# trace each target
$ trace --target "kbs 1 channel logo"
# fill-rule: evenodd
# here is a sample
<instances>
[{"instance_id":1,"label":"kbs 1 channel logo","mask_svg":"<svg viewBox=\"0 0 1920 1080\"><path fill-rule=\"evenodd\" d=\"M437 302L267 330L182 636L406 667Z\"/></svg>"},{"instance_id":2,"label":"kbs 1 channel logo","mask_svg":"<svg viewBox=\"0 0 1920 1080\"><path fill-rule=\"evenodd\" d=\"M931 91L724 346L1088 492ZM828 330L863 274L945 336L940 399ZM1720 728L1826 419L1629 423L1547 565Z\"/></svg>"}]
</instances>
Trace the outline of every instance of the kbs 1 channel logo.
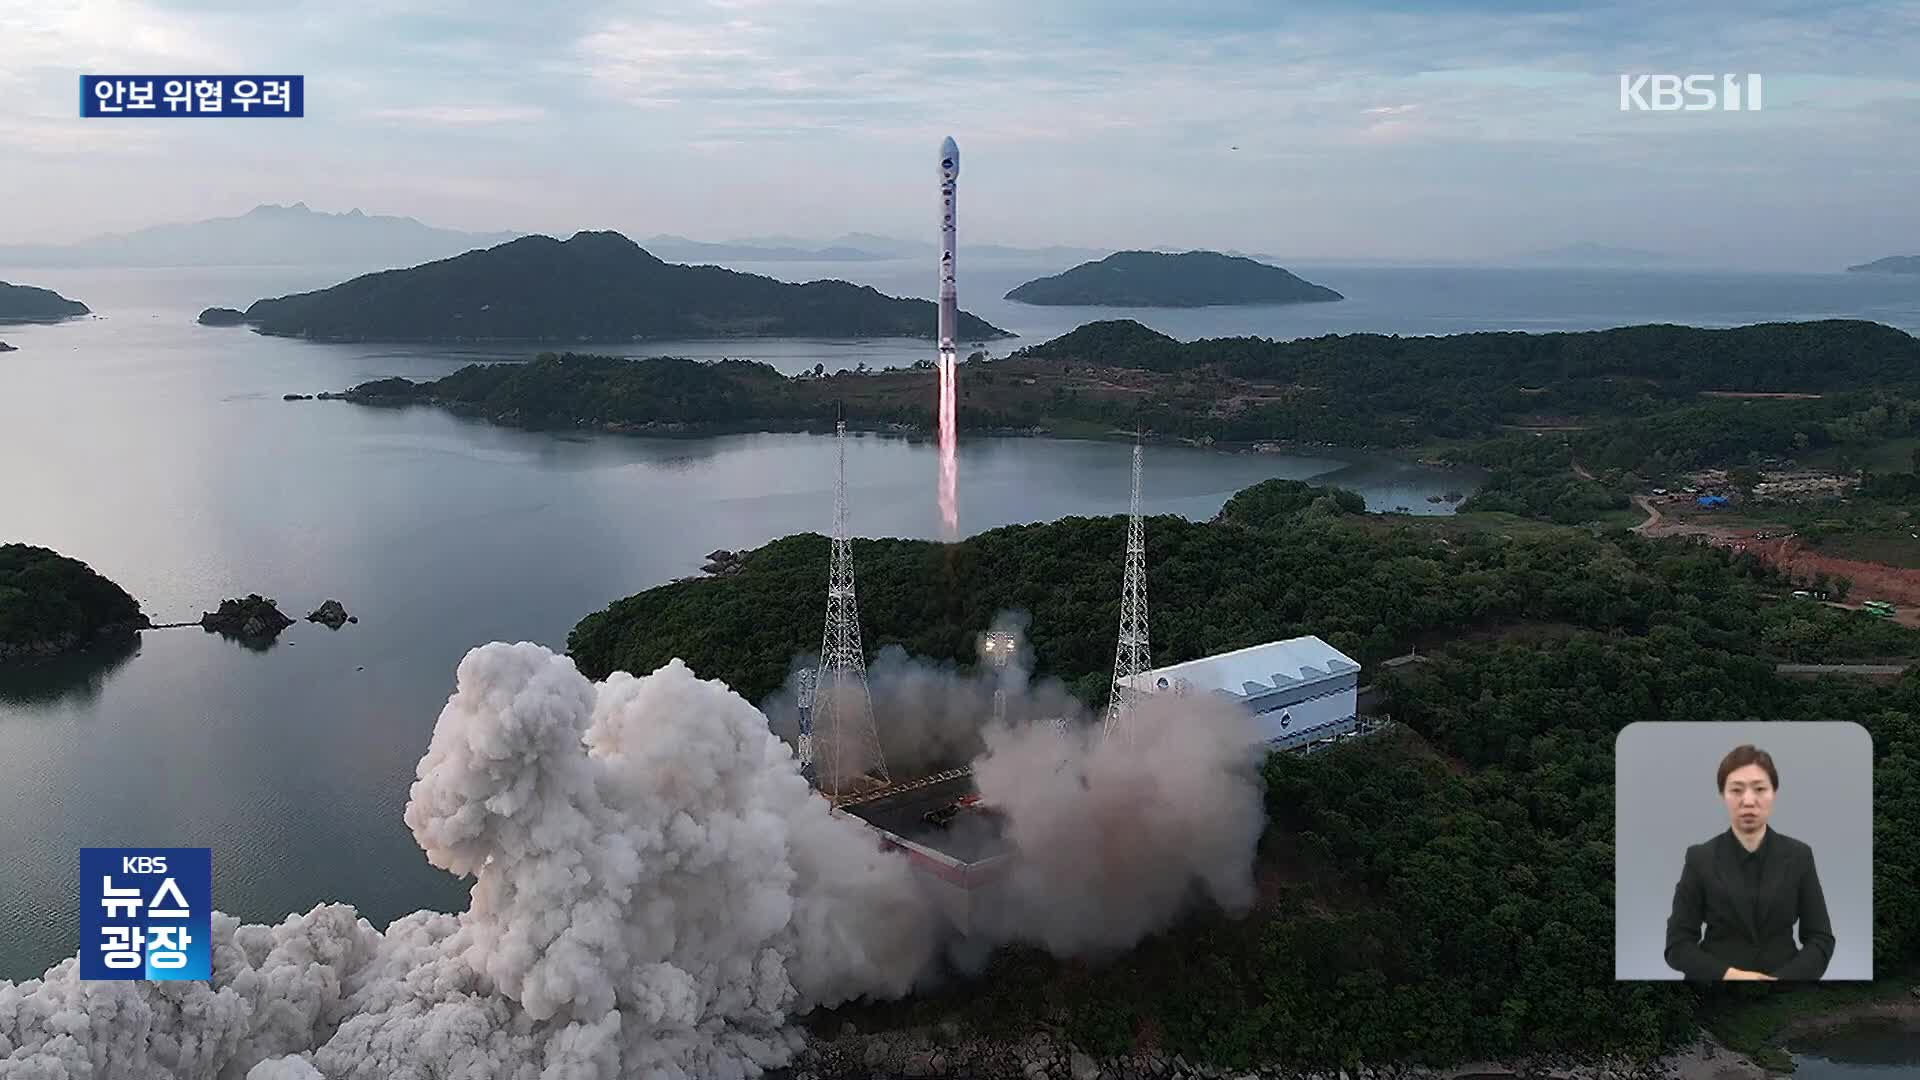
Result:
<instances>
[{"instance_id":1,"label":"kbs 1 channel logo","mask_svg":"<svg viewBox=\"0 0 1920 1080\"><path fill-rule=\"evenodd\" d=\"M84 980L203 980L211 978L211 860L209 848L82 848L80 854L80 978Z\"/></svg>"},{"instance_id":2,"label":"kbs 1 channel logo","mask_svg":"<svg viewBox=\"0 0 1920 1080\"><path fill-rule=\"evenodd\" d=\"M1761 74L1620 74L1619 79L1619 111L1761 111L1763 101L1763 82Z\"/></svg>"},{"instance_id":3,"label":"kbs 1 channel logo","mask_svg":"<svg viewBox=\"0 0 1920 1080\"><path fill-rule=\"evenodd\" d=\"M120 117L304 117L304 77L297 75L81 75L81 116L87 118Z\"/></svg>"}]
</instances>

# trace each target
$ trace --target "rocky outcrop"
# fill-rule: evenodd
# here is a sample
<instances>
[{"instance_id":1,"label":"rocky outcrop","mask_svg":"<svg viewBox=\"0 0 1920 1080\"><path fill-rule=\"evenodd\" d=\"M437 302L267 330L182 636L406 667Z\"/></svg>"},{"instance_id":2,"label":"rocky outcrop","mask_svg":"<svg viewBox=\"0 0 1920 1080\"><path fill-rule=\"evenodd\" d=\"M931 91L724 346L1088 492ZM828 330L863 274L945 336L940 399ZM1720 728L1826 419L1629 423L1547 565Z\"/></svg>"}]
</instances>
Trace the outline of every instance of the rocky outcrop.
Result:
<instances>
[{"instance_id":1,"label":"rocky outcrop","mask_svg":"<svg viewBox=\"0 0 1920 1080\"><path fill-rule=\"evenodd\" d=\"M727 575L737 572L744 563L744 555L725 549L718 549L708 554L706 563L702 568L704 573L712 575Z\"/></svg>"},{"instance_id":2,"label":"rocky outcrop","mask_svg":"<svg viewBox=\"0 0 1920 1080\"><path fill-rule=\"evenodd\" d=\"M347 623L357 623L357 618L349 615L342 604L334 599L328 599L306 617L308 621L327 625L330 629L337 630Z\"/></svg>"},{"instance_id":3,"label":"rocky outcrop","mask_svg":"<svg viewBox=\"0 0 1920 1080\"><path fill-rule=\"evenodd\" d=\"M313 395L293 393L283 394L283 400L288 401L292 401L313 400Z\"/></svg>"},{"instance_id":4,"label":"rocky outcrop","mask_svg":"<svg viewBox=\"0 0 1920 1080\"><path fill-rule=\"evenodd\" d=\"M17 351L17 348L3 341L0 341L0 353L15 351Z\"/></svg>"},{"instance_id":5,"label":"rocky outcrop","mask_svg":"<svg viewBox=\"0 0 1920 1080\"><path fill-rule=\"evenodd\" d=\"M280 611L272 600L255 593L243 599L224 599L217 612L204 612L200 624L205 630L248 641L270 641L294 621Z\"/></svg>"},{"instance_id":6,"label":"rocky outcrop","mask_svg":"<svg viewBox=\"0 0 1920 1080\"><path fill-rule=\"evenodd\" d=\"M210 326L230 326L241 325L246 322L246 315L241 310L219 307L210 307L202 311L197 318L198 324Z\"/></svg>"}]
</instances>

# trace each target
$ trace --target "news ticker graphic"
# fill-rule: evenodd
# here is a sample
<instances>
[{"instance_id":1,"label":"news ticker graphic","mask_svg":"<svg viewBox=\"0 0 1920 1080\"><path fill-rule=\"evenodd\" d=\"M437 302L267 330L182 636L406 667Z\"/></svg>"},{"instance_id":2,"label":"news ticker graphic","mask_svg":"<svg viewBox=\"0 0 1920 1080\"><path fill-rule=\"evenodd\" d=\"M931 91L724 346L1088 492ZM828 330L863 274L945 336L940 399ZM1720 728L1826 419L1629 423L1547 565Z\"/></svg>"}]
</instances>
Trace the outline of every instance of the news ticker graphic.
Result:
<instances>
[{"instance_id":1,"label":"news ticker graphic","mask_svg":"<svg viewBox=\"0 0 1920 1080\"><path fill-rule=\"evenodd\" d=\"M304 76L295 75L81 75L81 116L86 117L304 117Z\"/></svg>"},{"instance_id":2,"label":"news ticker graphic","mask_svg":"<svg viewBox=\"0 0 1920 1080\"><path fill-rule=\"evenodd\" d=\"M84 980L192 980L210 978L211 848L82 848L80 862L80 977Z\"/></svg>"}]
</instances>

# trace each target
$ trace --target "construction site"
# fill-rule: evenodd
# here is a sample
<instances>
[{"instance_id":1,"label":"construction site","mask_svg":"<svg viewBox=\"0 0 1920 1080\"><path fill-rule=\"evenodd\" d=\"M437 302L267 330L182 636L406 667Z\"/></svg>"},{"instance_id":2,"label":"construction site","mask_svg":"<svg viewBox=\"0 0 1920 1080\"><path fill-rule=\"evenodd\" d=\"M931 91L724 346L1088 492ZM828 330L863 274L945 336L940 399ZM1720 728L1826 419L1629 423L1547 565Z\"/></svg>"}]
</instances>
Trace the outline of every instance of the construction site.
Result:
<instances>
[{"instance_id":1,"label":"construction site","mask_svg":"<svg viewBox=\"0 0 1920 1080\"><path fill-rule=\"evenodd\" d=\"M958 764L917 775L896 775L885 760L880 733L890 717L875 712L867 678L848 519L845 422L836 428L839 445L825 623L818 666L799 673L799 731L795 750L804 775L838 813L873 830L881 845L904 853L952 924L964 935L978 925L1019 856L995 807L982 803L970 765ZM1095 735L1087 722L1054 717L1050 722L1064 733L1071 724L1088 724L1082 738L1127 739L1140 703L1155 695L1204 696L1226 702L1252 716L1259 738L1274 749L1308 753L1375 731L1378 722L1359 714L1359 664L1316 636L1276 641L1158 668L1151 663L1144 524L1141 508L1142 446L1135 442L1126 540L1120 567L1120 607L1111 695ZM1007 722L1008 672L1022 644L1013 633L995 629L980 636L980 666L996 678L991 715L980 716L981 725Z\"/></svg>"}]
</instances>

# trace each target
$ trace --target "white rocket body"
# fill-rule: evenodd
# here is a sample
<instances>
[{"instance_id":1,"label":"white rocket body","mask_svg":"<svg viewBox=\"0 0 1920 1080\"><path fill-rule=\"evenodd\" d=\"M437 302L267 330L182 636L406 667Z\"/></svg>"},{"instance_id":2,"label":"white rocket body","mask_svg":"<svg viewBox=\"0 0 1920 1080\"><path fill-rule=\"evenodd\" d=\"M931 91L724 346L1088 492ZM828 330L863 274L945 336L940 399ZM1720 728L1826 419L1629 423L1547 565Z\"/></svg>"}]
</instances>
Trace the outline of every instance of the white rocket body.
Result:
<instances>
[{"instance_id":1,"label":"white rocket body","mask_svg":"<svg viewBox=\"0 0 1920 1080\"><path fill-rule=\"evenodd\" d=\"M956 141L950 136L943 140L940 150L940 185L942 209L942 220L938 302L938 344L941 364L950 366L954 363L957 331L957 292L955 270L956 224L956 193L959 170L959 155Z\"/></svg>"}]
</instances>

